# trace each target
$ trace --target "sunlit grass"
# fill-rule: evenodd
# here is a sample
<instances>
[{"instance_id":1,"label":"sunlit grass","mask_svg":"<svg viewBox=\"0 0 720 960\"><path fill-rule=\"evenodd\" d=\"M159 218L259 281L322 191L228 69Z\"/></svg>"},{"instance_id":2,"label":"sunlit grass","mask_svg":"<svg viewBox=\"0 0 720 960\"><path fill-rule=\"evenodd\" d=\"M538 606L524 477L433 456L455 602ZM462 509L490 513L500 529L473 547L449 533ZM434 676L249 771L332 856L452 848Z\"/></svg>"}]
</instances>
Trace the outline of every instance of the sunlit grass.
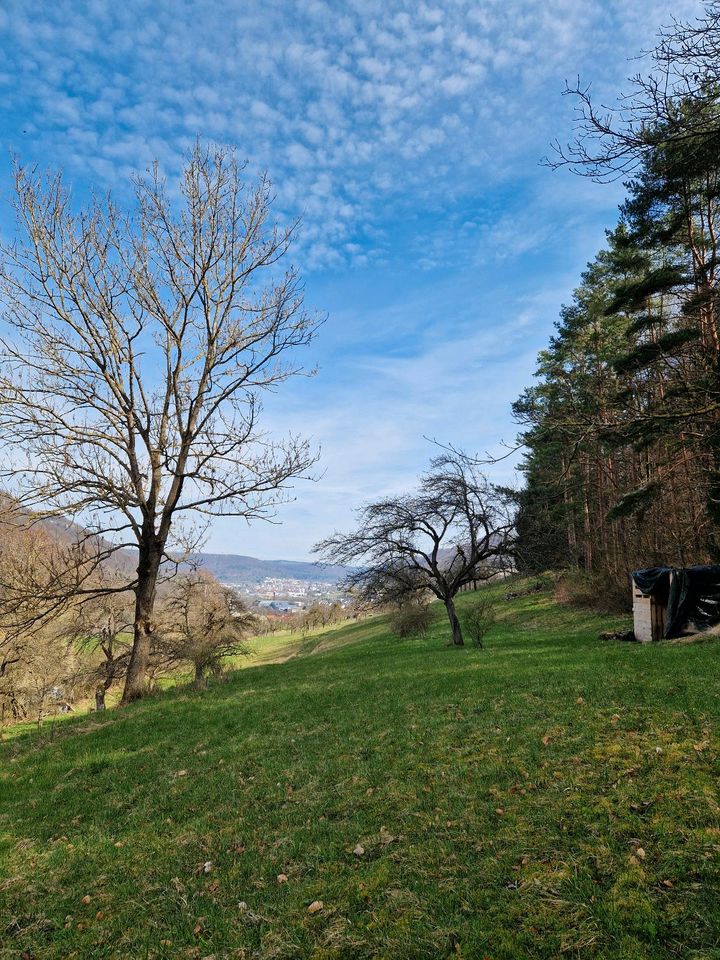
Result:
<instances>
[{"instance_id":1,"label":"sunlit grass","mask_svg":"<svg viewBox=\"0 0 720 960\"><path fill-rule=\"evenodd\" d=\"M381 618L344 625L305 639L287 662L256 666L200 693L178 687L125 710L67 722L17 738L3 747L0 958L228 957L297 958L575 957L612 958L720 957L720 809L718 805L718 646L714 642L690 647L601 643L596 634L614 624L554 603L549 592L503 601L506 586L497 585L500 619L482 650L446 648L443 619L425 639L396 641ZM286 637L264 637L257 656L282 658Z\"/></svg>"}]
</instances>

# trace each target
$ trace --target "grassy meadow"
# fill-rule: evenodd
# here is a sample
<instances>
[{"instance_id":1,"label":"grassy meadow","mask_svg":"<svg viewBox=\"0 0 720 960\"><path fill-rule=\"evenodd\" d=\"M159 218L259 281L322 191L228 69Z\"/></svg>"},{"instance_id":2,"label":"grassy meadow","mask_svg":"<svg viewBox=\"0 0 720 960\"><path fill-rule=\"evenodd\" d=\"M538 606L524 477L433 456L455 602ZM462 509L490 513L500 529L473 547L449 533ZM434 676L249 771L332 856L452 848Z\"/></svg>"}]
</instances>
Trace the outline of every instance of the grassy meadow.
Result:
<instances>
[{"instance_id":1,"label":"grassy meadow","mask_svg":"<svg viewBox=\"0 0 720 960\"><path fill-rule=\"evenodd\" d=\"M720 806L718 797L719 642L643 646L597 640L599 632L622 624L555 603L550 591L503 600L508 585L495 585L500 620L482 649L445 647L447 627L440 615L430 636L399 641L389 634L383 617L347 625L305 640L284 660L283 638L272 638L258 663L201 692L173 688L123 711L80 717L14 737L0 747L0 959L137 958L469 958L503 960L522 958L720 958Z\"/></svg>"}]
</instances>

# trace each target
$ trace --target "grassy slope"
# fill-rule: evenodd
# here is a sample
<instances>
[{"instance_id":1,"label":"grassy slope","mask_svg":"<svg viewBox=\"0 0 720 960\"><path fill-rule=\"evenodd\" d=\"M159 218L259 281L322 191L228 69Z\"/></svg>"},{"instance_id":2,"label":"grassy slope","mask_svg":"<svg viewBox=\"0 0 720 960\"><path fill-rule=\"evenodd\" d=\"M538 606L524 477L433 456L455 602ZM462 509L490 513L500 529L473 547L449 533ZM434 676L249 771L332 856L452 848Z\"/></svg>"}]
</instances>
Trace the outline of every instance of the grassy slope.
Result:
<instances>
[{"instance_id":1,"label":"grassy slope","mask_svg":"<svg viewBox=\"0 0 720 960\"><path fill-rule=\"evenodd\" d=\"M573 956L615 958L720 957L718 739L720 645L641 646L598 642L599 619L560 607L541 594L502 604L503 617L484 650L444 648L444 624L425 640L394 641L380 619L338 629L336 649L248 670L201 695L175 690L119 713L62 724L51 743L46 734L21 736L4 747L0 821L0 957L67 958L144 957L383 958L504 958ZM306 909L315 899L324 903L316 914Z\"/></svg>"}]
</instances>

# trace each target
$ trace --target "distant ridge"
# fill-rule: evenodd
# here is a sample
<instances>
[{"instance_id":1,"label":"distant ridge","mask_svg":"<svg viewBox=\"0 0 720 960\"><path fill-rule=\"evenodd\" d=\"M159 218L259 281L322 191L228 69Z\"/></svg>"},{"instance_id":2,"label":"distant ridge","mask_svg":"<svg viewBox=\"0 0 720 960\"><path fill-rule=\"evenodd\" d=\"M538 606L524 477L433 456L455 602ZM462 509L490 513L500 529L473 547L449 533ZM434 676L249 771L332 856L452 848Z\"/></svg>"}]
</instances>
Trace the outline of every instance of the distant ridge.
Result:
<instances>
[{"instance_id":1,"label":"distant ridge","mask_svg":"<svg viewBox=\"0 0 720 960\"><path fill-rule=\"evenodd\" d=\"M195 552L180 566L187 568L190 564L202 567L223 583L251 583L270 578L291 579L335 584L351 572L351 568L340 566L323 566L310 562L282 560L261 560L252 556L218 553ZM59 545L66 546L88 537L86 529L67 517L38 517L28 510L18 506L15 500L0 490L0 506L12 511L13 520L8 521L21 525L27 524L32 520ZM112 553L104 562L105 568L120 571L131 579L137 563L136 549L132 547L124 547ZM109 547L109 543L101 537L91 537L88 543L103 547Z\"/></svg>"},{"instance_id":2,"label":"distant ridge","mask_svg":"<svg viewBox=\"0 0 720 960\"><path fill-rule=\"evenodd\" d=\"M310 562L279 560L262 560L253 557L241 555L202 552L192 555L190 561L211 572L218 580L226 583L239 582L252 582L269 578L285 578L306 581L316 581L328 583L336 583L348 574L349 568L338 566L322 566Z\"/></svg>"}]
</instances>

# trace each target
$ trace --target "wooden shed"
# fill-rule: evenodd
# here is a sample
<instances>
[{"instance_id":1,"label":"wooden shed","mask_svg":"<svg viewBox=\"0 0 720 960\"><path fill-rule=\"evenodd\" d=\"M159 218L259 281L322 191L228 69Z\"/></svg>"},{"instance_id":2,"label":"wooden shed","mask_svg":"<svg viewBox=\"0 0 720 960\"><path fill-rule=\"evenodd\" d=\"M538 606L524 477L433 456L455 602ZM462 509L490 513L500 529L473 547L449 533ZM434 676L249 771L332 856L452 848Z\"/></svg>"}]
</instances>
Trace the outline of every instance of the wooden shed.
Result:
<instances>
[{"instance_id":1,"label":"wooden shed","mask_svg":"<svg viewBox=\"0 0 720 960\"><path fill-rule=\"evenodd\" d=\"M649 642L681 636L687 632L696 633L720 623L720 565L709 565L705 564L681 568L655 567L632 572L634 631L636 639L640 642Z\"/></svg>"},{"instance_id":2,"label":"wooden shed","mask_svg":"<svg viewBox=\"0 0 720 960\"><path fill-rule=\"evenodd\" d=\"M660 602L652 596L642 592L633 581L633 612L635 637L638 642L650 642L662 639L665 629L665 605Z\"/></svg>"}]
</instances>

